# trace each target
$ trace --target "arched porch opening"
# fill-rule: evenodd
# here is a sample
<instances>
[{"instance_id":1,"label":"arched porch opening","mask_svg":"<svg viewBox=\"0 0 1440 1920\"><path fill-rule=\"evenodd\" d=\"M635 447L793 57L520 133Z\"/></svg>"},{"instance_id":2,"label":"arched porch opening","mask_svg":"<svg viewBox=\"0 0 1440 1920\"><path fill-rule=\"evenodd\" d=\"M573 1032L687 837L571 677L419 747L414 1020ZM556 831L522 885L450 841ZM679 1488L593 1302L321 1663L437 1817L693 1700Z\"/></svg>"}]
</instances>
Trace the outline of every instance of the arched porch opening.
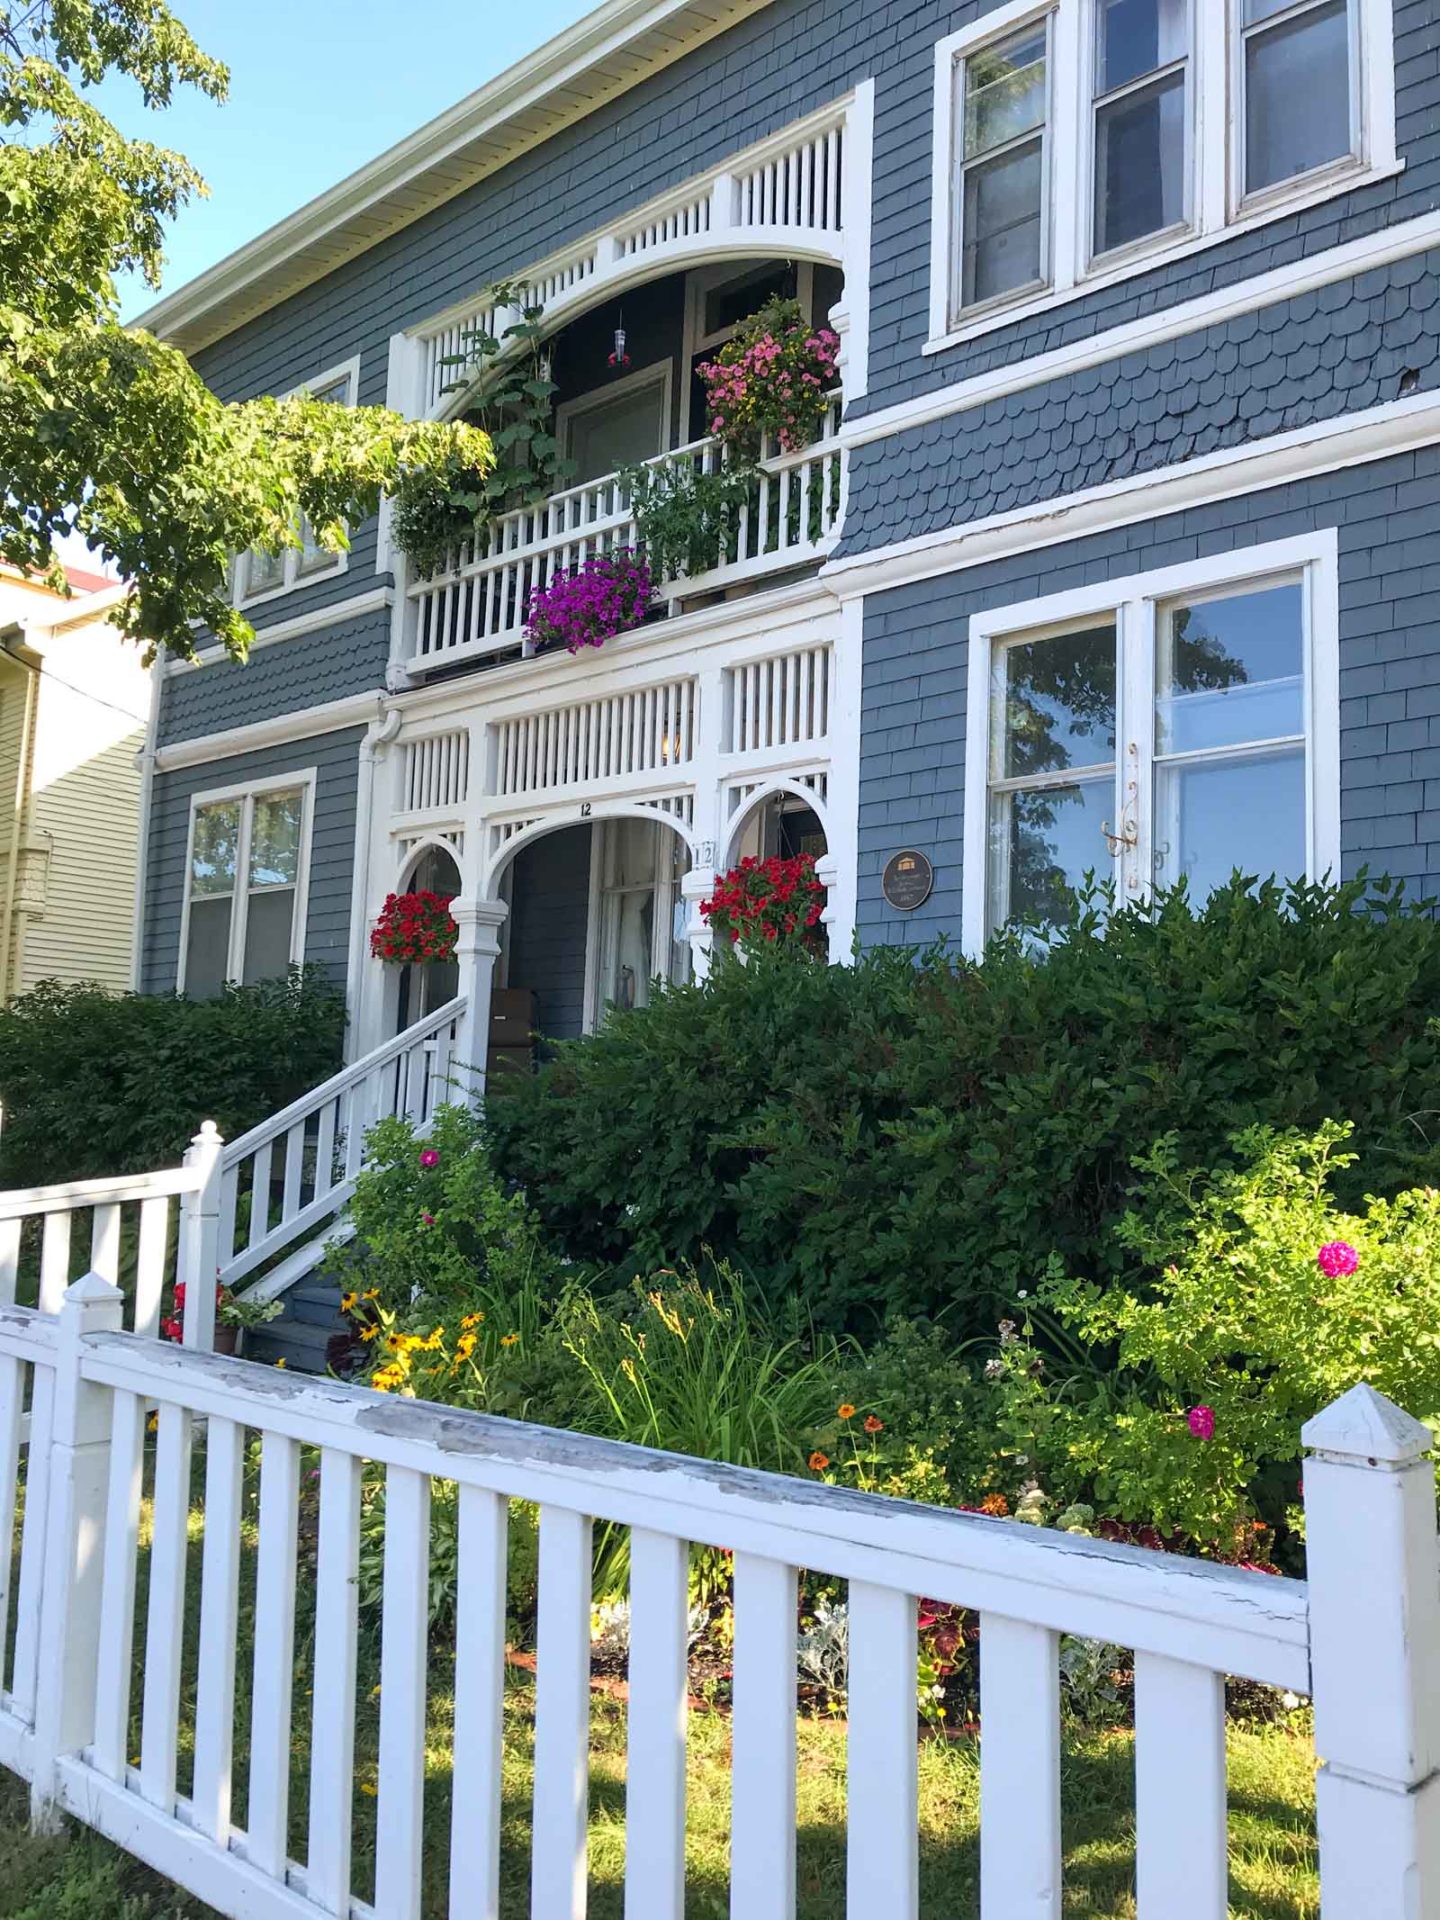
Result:
<instances>
[{"instance_id":1,"label":"arched porch opening","mask_svg":"<svg viewBox=\"0 0 1440 1920\"><path fill-rule=\"evenodd\" d=\"M595 1029L611 1010L625 1011L650 1004L656 981L683 982L694 967L683 882L692 862L689 838L680 821L652 808L619 803L574 816L534 823L509 841L493 866L486 892L507 902L492 998L488 1037L491 1065L522 1069L532 1065L536 1034L545 1042L573 1038Z\"/></svg>"},{"instance_id":2,"label":"arched porch opening","mask_svg":"<svg viewBox=\"0 0 1440 1920\"><path fill-rule=\"evenodd\" d=\"M392 1019L392 1031L399 1032L445 1005L459 990L458 959L433 961L424 965L406 964L396 969L396 1003ZM462 878L453 850L439 841L428 842L417 849L405 865L396 892L432 892L452 901L461 892Z\"/></svg>"},{"instance_id":3,"label":"arched porch opening","mask_svg":"<svg viewBox=\"0 0 1440 1920\"><path fill-rule=\"evenodd\" d=\"M829 847L822 800L808 789L788 783L775 783L750 798L732 827L724 864L728 870L744 859L792 858L807 853L819 863L828 855Z\"/></svg>"}]
</instances>

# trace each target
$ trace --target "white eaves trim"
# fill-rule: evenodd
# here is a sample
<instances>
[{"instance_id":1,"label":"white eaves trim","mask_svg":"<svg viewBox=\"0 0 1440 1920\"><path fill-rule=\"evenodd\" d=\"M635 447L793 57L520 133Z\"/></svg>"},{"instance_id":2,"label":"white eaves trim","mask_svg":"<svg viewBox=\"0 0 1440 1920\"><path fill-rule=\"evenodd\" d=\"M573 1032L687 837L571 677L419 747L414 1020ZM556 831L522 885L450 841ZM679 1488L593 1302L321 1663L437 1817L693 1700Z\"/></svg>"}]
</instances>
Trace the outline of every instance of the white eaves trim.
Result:
<instances>
[{"instance_id":1,"label":"white eaves trim","mask_svg":"<svg viewBox=\"0 0 1440 1920\"><path fill-rule=\"evenodd\" d=\"M593 72L646 34L672 26L675 57L706 36L698 17L690 35L672 24L691 9L694 0L608 0L453 106L139 316L138 324L169 340L230 303L254 281L278 271L308 249L320 247L345 227L487 136L498 133L505 123L557 95L545 137L585 115L621 88ZM718 21L708 15L708 33L720 32L770 0L737 0ZM425 208L416 206L391 226L405 225ZM448 187L432 196L437 204L457 189ZM317 264L314 277L332 268L333 259ZM276 298L306 283L303 278Z\"/></svg>"},{"instance_id":2,"label":"white eaves trim","mask_svg":"<svg viewBox=\"0 0 1440 1920\"><path fill-rule=\"evenodd\" d=\"M1370 235L1099 333L1090 337L952 384L864 416L841 427L840 446L852 448L977 407L988 402L1209 327L1440 246L1440 211L1433 211Z\"/></svg>"},{"instance_id":3,"label":"white eaves trim","mask_svg":"<svg viewBox=\"0 0 1440 1920\"><path fill-rule=\"evenodd\" d=\"M156 748L154 760L157 772L168 772L269 747L312 738L323 733L370 723L380 717L384 704L384 696L373 690L269 719Z\"/></svg>"},{"instance_id":4,"label":"white eaves trim","mask_svg":"<svg viewBox=\"0 0 1440 1920\"><path fill-rule=\"evenodd\" d=\"M256 629L250 651L389 608L393 599L392 589L381 587ZM204 649L191 660L174 659L167 661L164 671L168 675L184 674L226 660L229 656L223 646L214 645Z\"/></svg>"},{"instance_id":5,"label":"white eaves trim","mask_svg":"<svg viewBox=\"0 0 1440 1920\"><path fill-rule=\"evenodd\" d=\"M1149 470L1112 482L894 544L883 549L830 560L818 576L842 601L1145 520L1159 519L1173 513L1440 443L1440 393L1425 393L1164 468Z\"/></svg>"}]
</instances>

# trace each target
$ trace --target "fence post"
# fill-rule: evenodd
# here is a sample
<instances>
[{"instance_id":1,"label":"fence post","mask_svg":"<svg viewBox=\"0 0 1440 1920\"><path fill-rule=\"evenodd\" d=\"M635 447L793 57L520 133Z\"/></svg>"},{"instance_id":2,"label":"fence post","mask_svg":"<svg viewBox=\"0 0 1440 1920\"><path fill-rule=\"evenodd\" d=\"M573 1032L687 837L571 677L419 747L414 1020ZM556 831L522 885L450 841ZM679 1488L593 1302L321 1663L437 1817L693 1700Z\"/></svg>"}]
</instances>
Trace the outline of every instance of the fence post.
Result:
<instances>
[{"instance_id":1,"label":"fence post","mask_svg":"<svg viewBox=\"0 0 1440 1920\"><path fill-rule=\"evenodd\" d=\"M68 1287L57 1318L52 1435L48 1461L48 1503L41 1592L31 1783L31 1823L39 1830L57 1825L58 1761L93 1741L111 1422L111 1393L82 1379L83 1340L89 1334L121 1330L124 1294L92 1271Z\"/></svg>"},{"instance_id":2,"label":"fence post","mask_svg":"<svg viewBox=\"0 0 1440 1920\"><path fill-rule=\"evenodd\" d=\"M1364 1383L1308 1422L1301 1433L1309 1453L1304 1476L1311 1670L1319 1771L1316 1784L1322 1920L1440 1920L1440 1562L1437 1558L1436 1493L1429 1430Z\"/></svg>"},{"instance_id":3,"label":"fence post","mask_svg":"<svg viewBox=\"0 0 1440 1920\"><path fill-rule=\"evenodd\" d=\"M210 1353L214 1347L216 1285L219 1271L219 1227L222 1139L213 1121L206 1120L184 1155L184 1165L200 1173L199 1187L182 1195L176 1278L186 1286L183 1322L183 1345Z\"/></svg>"}]
</instances>

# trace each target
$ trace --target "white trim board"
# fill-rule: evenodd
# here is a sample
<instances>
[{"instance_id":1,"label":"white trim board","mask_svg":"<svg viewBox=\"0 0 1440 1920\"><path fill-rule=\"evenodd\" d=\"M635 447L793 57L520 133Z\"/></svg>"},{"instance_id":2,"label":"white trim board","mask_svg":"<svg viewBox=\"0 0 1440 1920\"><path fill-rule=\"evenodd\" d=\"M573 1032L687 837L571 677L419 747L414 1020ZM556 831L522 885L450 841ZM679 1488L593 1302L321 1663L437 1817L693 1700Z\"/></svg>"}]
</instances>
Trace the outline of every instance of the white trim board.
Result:
<instances>
[{"instance_id":1,"label":"white trim board","mask_svg":"<svg viewBox=\"0 0 1440 1920\"><path fill-rule=\"evenodd\" d=\"M1164 468L1155 469L960 526L920 535L876 551L827 561L819 577L842 601L1141 521L1162 519L1185 509L1283 485L1321 473L1380 460L1440 442L1440 393L1425 393Z\"/></svg>"},{"instance_id":2,"label":"white trim board","mask_svg":"<svg viewBox=\"0 0 1440 1920\"><path fill-rule=\"evenodd\" d=\"M258 648L361 617L368 613L388 609L394 598L392 588L381 587L257 629L251 644L252 653ZM205 648L191 660L168 659L163 670L167 676L182 674L232 658L223 646L217 644Z\"/></svg>"},{"instance_id":3,"label":"white trim board","mask_svg":"<svg viewBox=\"0 0 1440 1920\"><path fill-rule=\"evenodd\" d=\"M153 761L158 772L169 772L294 741L303 741L324 733L367 724L382 717L384 695L374 690L270 719L178 742L157 749Z\"/></svg>"},{"instance_id":4,"label":"white trim board","mask_svg":"<svg viewBox=\"0 0 1440 1920\"><path fill-rule=\"evenodd\" d=\"M991 401L1203 329L1440 246L1440 211L1432 211L1378 232L1096 334L1090 337L878 410L843 425L838 438L843 449L856 447L981 405Z\"/></svg>"},{"instance_id":5,"label":"white trim board","mask_svg":"<svg viewBox=\"0 0 1440 1920\"><path fill-rule=\"evenodd\" d=\"M1154 712L1153 656L1156 615L1159 603L1299 577L1305 596L1304 714L1307 875L1314 880L1338 872L1341 859L1338 530L1331 527L1293 538L1235 549L1221 554L985 610L969 618L963 815L962 942L965 953L978 956L986 943L989 873L990 733L993 709L992 666L997 646L1020 636L1067 627L1113 613L1120 660L1117 750L1124 737L1138 742L1134 767L1116 750L1113 820L1127 819L1137 839L1125 857L1135 862L1124 895L1142 900L1149 891L1155 777L1152 764ZM1133 773L1142 797L1126 802L1125 787ZM1114 876L1121 886L1121 860Z\"/></svg>"}]
</instances>

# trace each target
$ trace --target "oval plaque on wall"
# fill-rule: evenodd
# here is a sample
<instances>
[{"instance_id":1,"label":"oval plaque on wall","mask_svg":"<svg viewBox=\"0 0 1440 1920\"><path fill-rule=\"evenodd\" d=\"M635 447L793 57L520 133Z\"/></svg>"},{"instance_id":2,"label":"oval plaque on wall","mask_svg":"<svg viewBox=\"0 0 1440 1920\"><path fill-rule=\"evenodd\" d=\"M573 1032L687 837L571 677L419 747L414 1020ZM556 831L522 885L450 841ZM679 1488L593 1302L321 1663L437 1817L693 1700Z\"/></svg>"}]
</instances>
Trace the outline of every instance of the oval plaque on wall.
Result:
<instances>
[{"instance_id":1,"label":"oval plaque on wall","mask_svg":"<svg viewBox=\"0 0 1440 1920\"><path fill-rule=\"evenodd\" d=\"M887 903L901 911L913 911L922 905L931 894L935 870L927 856L915 850L905 850L894 855L886 865L882 878L882 890Z\"/></svg>"}]
</instances>

